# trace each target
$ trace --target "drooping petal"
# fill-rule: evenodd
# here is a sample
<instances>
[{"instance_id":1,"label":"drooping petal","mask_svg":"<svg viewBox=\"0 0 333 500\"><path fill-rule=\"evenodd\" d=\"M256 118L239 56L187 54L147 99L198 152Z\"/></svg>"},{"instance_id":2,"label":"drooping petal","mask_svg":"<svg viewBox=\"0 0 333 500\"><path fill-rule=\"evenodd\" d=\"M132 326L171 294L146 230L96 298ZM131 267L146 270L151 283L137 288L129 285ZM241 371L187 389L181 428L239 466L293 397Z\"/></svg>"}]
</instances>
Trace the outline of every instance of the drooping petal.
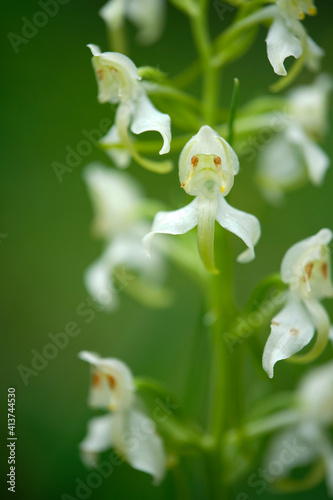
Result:
<instances>
[{"instance_id":1,"label":"drooping petal","mask_svg":"<svg viewBox=\"0 0 333 500\"><path fill-rule=\"evenodd\" d=\"M299 351L309 343L314 335L315 329L312 318L302 303L295 294L290 293L288 297L286 305L278 315L274 317L271 323L271 332L265 346L263 356L263 368L271 379L273 377L274 367L275 363L281 360L289 358Z\"/></svg>"},{"instance_id":2,"label":"drooping petal","mask_svg":"<svg viewBox=\"0 0 333 500\"><path fill-rule=\"evenodd\" d=\"M197 198L197 207L198 229L198 247L200 256L207 270L212 273L216 273L218 272L215 267L214 254L214 238L216 214L218 205L218 194L216 194L216 188L211 191L207 190L200 192Z\"/></svg>"},{"instance_id":3,"label":"drooping petal","mask_svg":"<svg viewBox=\"0 0 333 500\"><path fill-rule=\"evenodd\" d=\"M87 290L96 303L100 304L106 311L113 311L119 306L119 301L112 280L112 269L110 269L110 265L107 259L103 257L96 261L88 267L84 274L84 282Z\"/></svg>"},{"instance_id":4,"label":"drooping petal","mask_svg":"<svg viewBox=\"0 0 333 500\"><path fill-rule=\"evenodd\" d=\"M175 235L179 234L183 234L194 228L198 224L197 207L197 199L195 198L191 203L178 210L167 212L163 211L156 213L151 230L143 239L143 246L147 254L150 255L150 250L151 240L154 235L159 233L164 234L171 234Z\"/></svg>"},{"instance_id":5,"label":"drooping petal","mask_svg":"<svg viewBox=\"0 0 333 500\"><path fill-rule=\"evenodd\" d=\"M100 16L104 21L109 28L116 30L120 28L123 24L127 0L109 0L98 12Z\"/></svg>"},{"instance_id":6,"label":"drooping petal","mask_svg":"<svg viewBox=\"0 0 333 500\"><path fill-rule=\"evenodd\" d=\"M323 49L317 45L311 37L308 34L306 37L306 49L305 47L306 55L305 64L308 69L313 72L318 72L320 68L321 63L321 59L322 59L325 53Z\"/></svg>"},{"instance_id":7,"label":"drooping petal","mask_svg":"<svg viewBox=\"0 0 333 500\"><path fill-rule=\"evenodd\" d=\"M131 158L129 153L123 147L119 147L120 144L122 146L121 140L118 133L117 127L114 124L110 129L108 133L100 140L100 143L106 153L111 159L117 167L122 168L126 168L129 166Z\"/></svg>"},{"instance_id":8,"label":"drooping petal","mask_svg":"<svg viewBox=\"0 0 333 500\"><path fill-rule=\"evenodd\" d=\"M90 420L88 424L87 434L83 440L79 445L82 459L84 463L87 467L96 467L98 460L98 454L108 449L113 445L112 438L112 433L113 417L110 413L101 417L98 417Z\"/></svg>"},{"instance_id":9,"label":"drooping petal","mask_svg":"<svg viewBox=\"0 0 333 500\"><path fill-rule=\"evenodd\" d=\"M290 142L298 146L304 159L308 172L310 180L316 185L320 185L323 181L326 172L330 164L330 159L326 153L302 131L301 127L291 126L287 130L287 136Z\"/></svg>"},{"instance_id":10,"label":"drooping petal","mask_svg":"<svg viewBox=\"0 0 333 500\"><path fill-rule=\"evenodd\" d=\"M165 0L129 0L128 5L127 16L139 30L138 33L137 38L139 42L144 45L149 45L155 43L160 38L164 26L165 10Z\"/></svg>"},{"instance_id":11,"label":"drooping petal","mask_svg":"<svg viewBox=\"0 0 333 500\"><path fill-rule=\"evenodd\" d=\"M133 398L133 393L135 389L132 374L126 364L115 358L101 358L96 354L86 351L79 352L79 358L89 363L92 367L92 380L89 397L89 405L96 408L105 408L119 411L127 408L131 405Z\"/></svg>"},{"instance_id":12,"label":"drooping petal","mask_svg":"<svg viewBox=\"0 0 333 500\"><path fill-rule=\"evenodd\" d=\"M276 74L283 76L287 75L287 72L284 66L284 62L287 57L292 56L298 59L302 54L303 50L301 41L290 30L282 17L276 17L269 29L266 40L268 58Z\"/></svg>"},{"instance_id":13,"label":"drooping petal","mask_svg":"<svg viewBox=\"0 0 333 500\"><path fill-rule=\"evenodd\" d=\"M163 442L159 435L156 432L156 428L153 420L149 418L142 412L136 409L132 409L125 413L117 415L117 420L119 424L116 440L116 446L124 455L131 466L136 469L152 475L154 479L154 484L159 484L165 475L166 467L166 459Z\"/></svg>"},{"instance_id":14,"label":"drooping petal","mask_svg":"<svg viewBox=\"0 0 333 500\"><path fill-rule=\"evenodd\" d=\"M143 91L136 102L131 127L131 131L136 134L140 134L147 131L157 131L162 135L163 141L163 146L159 153L164 155L170 151L171 131L171 121L170 116L157 110Z\"/></svg>"},{"instance_id":15,"label":"drooping petal","mask_svg":"<svg viewBox=\"0 0 333 500\"><path fill-rule=\"evenodd\" d=\"M226 229L242 239L247 246L249 248L237 257L238 262L248 262L255 257L254 248L260 237L261 232L259 220L254 216L245 212L243 212L232 207L227 203L223 196L219 196L218 201L218 206L216 214L216 219L219 224Z\"/></svg>"}]
</instances>

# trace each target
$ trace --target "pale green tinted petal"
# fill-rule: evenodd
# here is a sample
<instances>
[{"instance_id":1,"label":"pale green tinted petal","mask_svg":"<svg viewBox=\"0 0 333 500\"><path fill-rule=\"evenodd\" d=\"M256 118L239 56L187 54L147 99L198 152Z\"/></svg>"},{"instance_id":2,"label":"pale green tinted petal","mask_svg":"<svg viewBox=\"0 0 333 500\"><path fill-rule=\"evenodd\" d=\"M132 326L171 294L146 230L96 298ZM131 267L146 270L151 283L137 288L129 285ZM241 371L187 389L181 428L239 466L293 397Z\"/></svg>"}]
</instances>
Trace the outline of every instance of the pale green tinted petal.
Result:
<instances>
[{"instance_id":1,"label":"pale green tinted petal","mask_svg":"<svg viewBox=\"0 0 333 500\"><path fill-rule=\"evenodd\" d=\"M162 113L156 109L146 95L142 92L136 103L131 127L131 131L136 134L140 134L147 131L157 131L162 135L163 141L163 146L159 153L164 155L170 151L171 131L171 121L169 115Z\"/></svg>"},{"instance_id":2,"label":"pale green tinted petal","mask_svg":"<svg viewBox=\"0 0 333 500\"><path fill-rule=\"evenodd\" d=\"M113 445L111 435L112 437L112 430L113 419L112 415L109 414L104 416L91 419L88 423L88 427L87 434L84 439L79 445L82 459L86 466L91 467L96 467L98 459L98 454L108 449Z\"/></svg>"},{"instance_id":3,"label":"pale green tinted petal","mask_svg":"<svg viewBox=\"0 0 333 500\"><path fill-rule=\"evenodd\" d=\"M257 218L254 216L231 207L220 194L216 216L217 222L223 227L237 236L242 239L247 246L249 248L237 257L238 262L248 262L255 257L254 246L258 241L261 233L260 224Z\"/></svg>"},{"instance_id":4,"label":"pale green tinted petal","mask_svg":"<svg viewBox=\"0 0 333 500\"><path fill-rule=\"evenodd\" d=\"M218 195L215 189L211 192L207 190L200 192L197 199L198 201L197 207L198 229L198 247L200 256L206 268L210 272L215 273L217 272L214 261L214 235L216 215L218 204Z\"/></svg>"},{"instance_id":5,"label":"pale green tinted petal","mask_svg":"<svg viewBox=\"0 0 333 500\"><path fill-rule=\"evenodd\" d=\"M280 360L289 358L294 354L298 352L310 342L314 334L315 328L311 317L300 300L292 294L289 294L287 302L285 306L279 314L273 318L271 325L271 332L264 349L263 358L263 367L271 379L273 377L274 365Z\"/></svg>"},{"instance_id":6,"label":"pale green tinted petal","mask_svg":"<svg viewBox=\"0 0 333 500\"><path fill-rule=\"evenodd\" d=\"M315 72L319 71L321 63L321 60L325 53L323 49L316 44L312 38L307 35L306 40L306 56L305 63L307 68L311 71Z\"/></svg>"},{"instance_id":7,"label":"pale green tinted petal","mask_svg":"<svg viewBox=\"0 0 333 500\"><path fill-rule=\"evenodd\" d=\"M133 393L135 389L132 374L126 364L115 358L101 358L96 354L86 351L79 352L79 358L89 363L92 367L93 374L89 397L89 406L96 408L111 408L115 410L120 410L129 407L132 402L133 397Z\"/></svg>"},{"instance_id":8,"label":"pale green tinted petal","mask_svg":"<svg viewBox=\"0 0 333 500\"><path fill-rule=\"evenodd\" d=\"M95 302L99 304L106 310L110 312L116 310L119 304L119 300L112 282L111 276L112 270L109 260L103 257L96 261L88 267L84 274L84 282L89 295L93 298Z\"/></svg>"},{"instance_id":9,"label":"pale green tinted petal","mask_svg":"<svg viewBox=\"0 0 333 500\"><path fill-rule=\"evenodd\" d=\"M315 368L306 373L301 380L300 384L297 391L297 396L303 413L313 419L324 425L330 425L333 420L333 361L329 361L323 365Z\"/></svg>"},{"instance_id":10,"label":"pale green tinted petal","mask_svg":"<svg viewBox=\"0 0 333 500\"><path fill-rule=\"evenodd\" d=\"M125 149L117 147L116 148L112 146L121 144L121 140L118 133L117 127L114 124L109 131L100 141L100 143L103 147L103 149L115 164L118 168L126 168L130 165L131 158L130 154Z\"/></svg>"},{"instance_id":11,"label":"pale green tinted petal","mask_svg":"<svg viewBox=\"0 0 333 500\"><path fill-rule=\"evenodd\" d=\"M315 185L320 185L323 181L326 172L330 164L330 159L326 153L302 131L300 127L292 126L288 128L288 139L299 147L301 151L305 161L310 179Z\"/></svg>"},{"instance_id":12,"label":"pale green tinted petal","mask_svg":"<svg viewBox=\"0 0 333 500\"><path fill-rule=\"evenodd\" d=\"M171 234L175 235L179 234L183 234L194 228L198 224L197 207L197 199L194 199L190 204L178 210L167 212L163 211L156 213L151 230L143 239L143 246L146 252L150 255L150 248L151 240L154 235L159 233L166 234Z\"/></svg>"},{"instance_id":13,"label":"pale green tinted petal","mask_svg":"<svg viewBox=\"0 0 333 500\"><path fill-rule=\"evenodd\" d=\"M285 22L282 18L277 17L270 26L266 40L268 58L276 74L283 76L287 75L287 72L284 66L284 62L287 57L292 56L297 59L301 56L303 51L301 42L288 28Z\"/></svg>"},{"instance_id":14,"label":"pale green tinted petal","mask_svg":"<svg viewBox=\"0 0 333 500\"><path fill-rule=\"evenodd\" d=\"M128 419L126 426L132 439L126 439L124 448L123 450L127 460L133 468L147 473L153 476L154 480L154 484L159 484L165 475L166 467L166 457L163 442L161 438L156 432L156 428L152 419L148 418L145 414L138 410L133 410L129 412Z\"/></svg>"},{"instance_id":15,"label":"pale green tinted petal","mask_svg":"<svg viewBox=\"0 0 333 500\"><path fill-rule=\"evenodd\" d=\"M139 29L137 37L139 43L146 45L155 43L160 37L164 26L165 14L165 0L128 0L127 18Z\"/></svg>"},{"instance_id":16,"label":"pale green tinted petal","mask_svg":"<svg viewBox=\"0 0 333 500\"><path fill-rule=\"evenodd\" d=\"M312 257L316 258L320 257L320 247L329 243L333 237L332 232L326 228L321 230L315 235L305 239L293 245L286 253L282 261L281 268L281 278L286 283L291 283L296 288L297 283L296 282L300 280L303 273L303 268L299 269L300 262L303 265L302 259L305 254L309 254L310 251L315 252Z\"/></svg>"}]
</instances>

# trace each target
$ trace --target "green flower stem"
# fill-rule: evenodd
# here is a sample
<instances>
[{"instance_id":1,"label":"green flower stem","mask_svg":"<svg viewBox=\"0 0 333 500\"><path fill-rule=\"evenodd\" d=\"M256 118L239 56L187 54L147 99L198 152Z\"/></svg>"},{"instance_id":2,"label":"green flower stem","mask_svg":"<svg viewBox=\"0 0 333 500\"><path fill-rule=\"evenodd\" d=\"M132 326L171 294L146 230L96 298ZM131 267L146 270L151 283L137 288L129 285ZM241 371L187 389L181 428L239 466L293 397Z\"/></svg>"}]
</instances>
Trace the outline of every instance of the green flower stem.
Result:
<instances>
[{"instance_id":1,"label":"green flower stem","mask_svg":"<svg viewBox=\"0 0 333 500\"><path fill-rule=\"evenodd\" d=\"M116 29L108 29L107 32L108 36L109 44L111 51L118 52L123 54L127 54L127 47L126 38L124 30L124 26L123 25Z\"/></svg>"}]
</instances>

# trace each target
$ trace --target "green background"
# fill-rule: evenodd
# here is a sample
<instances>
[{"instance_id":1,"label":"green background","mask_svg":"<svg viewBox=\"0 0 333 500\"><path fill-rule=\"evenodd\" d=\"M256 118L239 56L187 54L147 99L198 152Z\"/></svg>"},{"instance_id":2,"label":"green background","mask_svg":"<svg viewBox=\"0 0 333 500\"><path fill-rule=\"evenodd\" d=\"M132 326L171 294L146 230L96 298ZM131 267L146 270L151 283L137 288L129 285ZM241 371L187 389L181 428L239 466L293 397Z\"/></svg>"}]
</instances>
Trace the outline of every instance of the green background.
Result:
<instances>
[{"instance_id":1,"label":"green background","mask_svg":"<svg viewBox=\"0 0 333 500\"><path fill-rule=\"evenodd\" d=\"M105 26L96 13L104 1L70 0L44 27L15 53L7 37L8 32L21 34L23 15L30 20L40 8L36 1L7 2L2 16L4 49L2 58L1 201L3 215L0 225L0 233L9 235L0 239L2 323L2 417L6 417L6 387L16 387L17 450L17 499L60 499L65 492L75 497L76 477L85 482L89 472L81 463L78 453L78 444L85 434L87 421L93 414L86 405L88 386L88 366L77 359L77 353L83 349L93 350L105 356L119 357L129 364L134 374L152 376L165 382L182 399L196 326L200 312L201 296L189 278L171 268L170 282L177 296L171 308L160 311L145 309L124 296L120 310L111 316L99 311L90 323L77 314L77 307L89 299L82 280L84 269L100 254L101 246L92 239L89 232L92 212L81 174L85 163L97 159L110 163L96 147L60 184L51 166L54 161L65 162L66 146L75 147L84 137L81 130L97 128L102 118L111 118L110 107L97 104L95 80L86 43L96 43L106 50ZM333 169L329 170L322 189L309 185L287 197L284 207L274 208L264 205L253 180L254 167L244 161L232 195L232 205L259 216L262 226L262 236L255 261L247 266L235 265L237 300L241 304L260 277L278 270L281 259L291 244L325 227L333 229L332 208ZM137 65L155 65L172 75L181 71L195 56L187 23L183 15L168 5L168 22L162 38L155 46L146 48L131 45L131 56ZM228 107L234 75L241 80L241 104L267 90L267 86L275 81L275 76L266 58L264 40L265 30L261 29L258 39L247 56L228 68L223 76L220 92L221 104ZM92 499L175 498L174 482L170 474L159 488L152 487L150 477L122 465L91 494ZM46 367L24 385L17 371L17 365L31 366L32 348L40 352L49 341L46 334L61 332L69 321L77 322L81 331ZM150 196L164 200L176 207L185 202L184 193L178 188L177 169L166 176L156 176L133 165L130 172L141 180ZM317 2L320 14L306 21L312 36L327 51L322 68L332 72L332 3L325 0ZM302 369L281 363L271 383L263 372L257 387L252 387L253 394L294 387ZM212 32L217 33L232 19L232 12L221 22L211 5ZM199 466L191 478L197 498L205 497ZM284 496L283 498L326 498L325 488L321 487L306 494ZM239 484L237 492L248 491L250 500L257 497L255 489ZM326 138L325 146L333 158L333 136ZM208 359L198 359L198 370L206 371ZM304 71L298 82L311 82L312 76ZM8 466L5 462L2 471L2 489ZM262 500L273 497L268 491L258 496ZM242 246L233 238L235 255ZM329 346L320 362L333 354ZM327 308L333 318L332 303L327 302ZM134 30L130 27L129 32L133 41ZM253 473L259 464L253 463Z\"/></svg>"}]
</instances>

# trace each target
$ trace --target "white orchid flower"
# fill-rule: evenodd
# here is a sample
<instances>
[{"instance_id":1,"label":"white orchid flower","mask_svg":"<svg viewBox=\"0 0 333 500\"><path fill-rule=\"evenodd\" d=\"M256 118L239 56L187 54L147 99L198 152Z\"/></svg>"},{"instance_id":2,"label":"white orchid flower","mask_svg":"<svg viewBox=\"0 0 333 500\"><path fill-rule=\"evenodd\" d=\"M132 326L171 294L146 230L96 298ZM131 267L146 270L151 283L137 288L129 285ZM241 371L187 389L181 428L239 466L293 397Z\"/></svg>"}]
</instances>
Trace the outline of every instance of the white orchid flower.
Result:
<instances>
[{"instance_id":1,"label":"white orchid flower","mask_svg":"<svg viewBox=\"0 0 333 500\"><path fill-rule=\"evenodd\" d=\"M140 156L135 149L129 134L129 129L135 134L140 134L147 131L156 131L160 133L163 139L163 145L159 153L164 155L170 151L171 131L171 121L169 115L162 113L155 108L147 96L136 66L127 56L114 52L101 52L98 46L89 44L93 56L92 60L98 85L98 100L102 103L108 102L118 105L115 117L115 123L114 127L101 142L106 145L105 140L109 140L109 147L115 147L115 140L119 139L119 146L124 148L139 164L148 169L159 172L165 172L171 170L171 163L167 161L158 163ZM122 167L126 166L126 158L123 154L120 165ZM114 156L115 161L118 156Z\"/></svg>"},{"instance_id":2,"label":"white orchid flower","mask_svg":"<svg viewBox=\"0 0 333 500\"><path fill-rule=\"evenodd\" d=\"M249 248L238 257L239 262L248 262L254 258L254 247L260 236L260 224L256 217L233 208L224 200L234 184L234 175L238 174L239 166L238 158L229 144L212 129L208 126L203 126L196 135L192 137L182 150L179 161L179 178L183 189L195 198L190 204L178 210L169 212L158 212L155 217L151 231L144 239L144 246L149 254L150 241L155 233L175 234L183 234L198 226L198 242L199 252L206 267L210 272L215 272L214 255L214 235L215 219L223 227L240 237Z\"/></svg>"},{"instance_id":3,"label":"white orchid flower","mask_svg":"<svg viewBox=\"0 0 333 500\"><path fill-rule=\"evenodd\" d=\"M100 9L99 14L105 22L109 30L116 32L123 27L126 18L134 24L138 30L137 40L142 44L147 45L155 43L160 37L164 26L165 12L165 0L110 0Z\"/></svg>"},{"instance_id":4,"label":"white orchid flower","mask_svg":"<svg viewBox=\"0 0 333 500\"><path fill-rule=\"evenodd\" d=\"M323 138L328 129L328 98L333 86L331 77L324 74L318 77L312 85L306 85L299 87L288 93L287 100L288 111L286 127L271 140L259 156L258 165L258 181L264 195L271 203L283 201L284 193L303 184L308 178L316 187L322 184L327 170L331 161L325 151L315 142Z\"/></svg>"},{"instance_id":5,"label":"white orchid flower","mask_svg":"<svg viewBox=\"0 0 333 500\"><path fill-rule=\"evenodd\" d=\"M149 229L149 223L143 220L142 211L149 202L145 201L142 191L138 183L125 172L121 172L107 168L98 163L92 163L86 167L83 174L92 200L95 215L92 227L94 235L104 238L107 245L101 257L89 266L84 275L84 282L89 293L97 303L101 305L106 311L115 311L119 305L119 291L124 290L142 303L151 307L164 307L170 304L170 293L162 285L165 280L166 270L166 264L159 247L150 260L142 249L142 239Z\"/></svg>"},{"instance_id":6,"label":"white orchid flower","mask_svg":"<svg viewBox=\"0 0 333 500\"><path fill-rule=\"evenodd\" d=\"M160 483L165 474L166 466L166 457L162 439L156 432L156 426L140 407L141 403L135 393L135 387L132 374L128 367L122 361L112 358L102 358L90 352L84 351L79 354L80 359L88 362L92 367L92 379L88 404L94 408L108 409L113 411L103 416L95 418L89 422L87 435L80 444L80 448L83 460L89 466L96 465L98 454L112 447L134 468L152 475L156 484Z\"/></svg>"},{"instance_id":7,"label":"white orchid flower","mask_svg":"<svg viewBox=\"0 0 333 500\"><path fill-rule=\"evenodd\" d=\"M271 322L271 332L264 349L263 360L263 366L268 375L272 378L275 363L280 360L289 358L306 346L313 338L315 331L317 331L316 343L308 353L291 359L296 362L307 362L316 358L326 346L329 337L330 321L326 311L320 303L320 299L333 297L333 289L330 274L330 257L328 245L332 238L332 232L328 229L322 229L317 234L294 245L288 250L282 262L281 269L281 277L284 283L289 285L286 305Z\"/></svg>"},{"instance_id":8,"label":"white orchid flower","mask_svg":"<svg viewBox=\"0 0 333 500\"><path fill-rule=\"evenodd\" d=\"M299 423L274 436L265 459L267 466L278 460L281 467L277 473L277 479L285 478L294 468L309 465L316 461L321 461L325 468L327 485L329 493L333 496L333 447L327 431L333 422L333 362L329 361L325 364L311 370L303 376L296 392L296 399L297 405L295 419Z\"/></svg>"},{"instance_id":9,"label":"white orchid flower","mask_svg":"<svg viewBox=\"0 0 333 500\"><path fill-rule=\"evenodd\" d=\"M268 58L276 74L284 76L288 74L283 63L287 57L292 56L297 59L302 57L306 66L312 71L319 70L320 60L324 53L323 51L308 35L300 20L304 19L305 14L316 15L316 9L313 2L304 0L277 0L274 11L270 8L273 13L273 21L268 31L266 41Z\"/></svg>"}]
</instances>

